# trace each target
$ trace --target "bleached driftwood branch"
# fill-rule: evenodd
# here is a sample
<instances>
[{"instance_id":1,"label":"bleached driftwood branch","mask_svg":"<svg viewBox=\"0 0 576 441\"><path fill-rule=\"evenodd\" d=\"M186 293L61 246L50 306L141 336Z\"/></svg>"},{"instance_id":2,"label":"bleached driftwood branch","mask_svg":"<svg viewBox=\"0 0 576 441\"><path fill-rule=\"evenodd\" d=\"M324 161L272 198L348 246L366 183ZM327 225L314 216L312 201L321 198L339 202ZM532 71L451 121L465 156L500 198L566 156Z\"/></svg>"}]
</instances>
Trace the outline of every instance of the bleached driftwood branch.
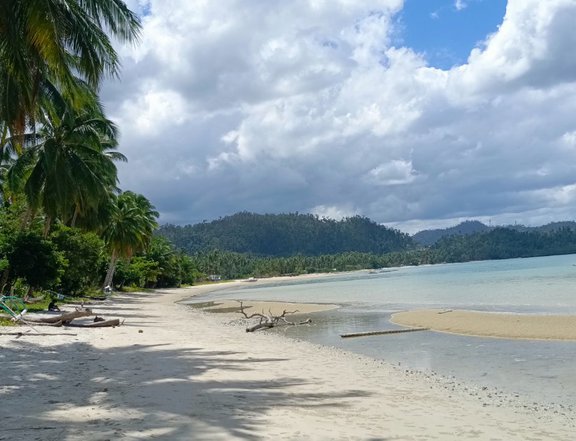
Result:
<instances>
[{"instance_id":1,"label":"bleached driftwood branch","mask_svg":"<svg viewBox=\"0 0 576 441\"><path fill-rule=\"evenodd\" d=\"M43 326L53 326L57 327L61 326L84 327L113 327L118 326L121 324L119 319L115 319L105 320L99 317L90 309L81 307L71 311L62 312L58 314L44 315L28 314L24 316L21 315L17 320L27 324L31 324ZM75 318L95 316L94 322L90 323L72 323Z\"/></svg>"},{"instance_id":2,"label":"bleached driftwood branch","mask_svg":"<svg viewBox=\"0 0 576 441\"><path fill-rule=\"evenodd\" d=\"M24 321L39 324L48 324L53 325L62 324L66 325L76 318L91 316L95 315L94 314L91 309L83 308L77 308L73 311L65 312L58 314L54 314L50 316L35 316L34 314L30 314L26 315Z\"/></svg>"},{"instance_id":3,"label":"bleached driftwood branch","mask_svg":"<svg viewBox=\"0 0 576 441\"><path fill-rule=\"evenodd\" d=\"M294 322L287 320L286 316L298 313L298 310L292 311L284 310L281 315L273 315L269 309L268 314L260 313L253 313L249 315L245 312L243 302L239 300L240 306L240 313L247 319L258 318L259 322L252 326L246 327L246 332L253 332L262 329L272 328L281 325L286 325L290 326L308 324L312 322L310 318L300 322Z\"/></svg>"}]
</instances>

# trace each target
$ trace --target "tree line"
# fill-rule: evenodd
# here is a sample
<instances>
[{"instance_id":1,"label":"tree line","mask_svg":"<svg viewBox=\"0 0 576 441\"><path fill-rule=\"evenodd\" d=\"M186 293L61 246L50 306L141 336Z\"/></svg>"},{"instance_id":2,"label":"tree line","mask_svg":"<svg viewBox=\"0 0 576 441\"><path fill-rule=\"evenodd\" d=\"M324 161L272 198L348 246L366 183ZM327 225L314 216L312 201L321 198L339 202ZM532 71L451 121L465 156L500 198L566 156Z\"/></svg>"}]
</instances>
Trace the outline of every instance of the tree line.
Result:
<instances>
[{"instance_id":1,"label":"tree line","mask_svg":"<svg viewBox=\"0 0 576 441\"><path fill-rule=\"evenodd\" d=\"M205 277L210 274L216 274L225 279L303 274L321 272L350 271L365 269L375 270L393 267L448 263L568 254L576 254L576 230L568 227L560 227L556 229L522 230L511 228L498 227L487 231L464 235L457 234L443 238L431 246L410 247L401 250L384 253L369 253L357 251L351 251L335 254L317 255L265 256L219 249L206 249L192 254L191 258L198 277Z\"/></svg>"},{"instance_id":2,"label":"tree line","mask_svg":"<svg viewBox=\"0 0 576 441\"><path fill-rule=\"evenodd\" d=\"M117 149L119 130L106 116L97 94L104 78L118 76L120 69L119 57L110 39L132 43L138 41L141 25L138 17L120 0L3 0L0 4L0 224L0 287L3 293L24 290L29 294L38 289L60 289L73 293L101 284L112 285L115 271L134 255L149 249L159 214L144 196L118 188L117 162L127 160Z\"/></svg>"}]
</instances>

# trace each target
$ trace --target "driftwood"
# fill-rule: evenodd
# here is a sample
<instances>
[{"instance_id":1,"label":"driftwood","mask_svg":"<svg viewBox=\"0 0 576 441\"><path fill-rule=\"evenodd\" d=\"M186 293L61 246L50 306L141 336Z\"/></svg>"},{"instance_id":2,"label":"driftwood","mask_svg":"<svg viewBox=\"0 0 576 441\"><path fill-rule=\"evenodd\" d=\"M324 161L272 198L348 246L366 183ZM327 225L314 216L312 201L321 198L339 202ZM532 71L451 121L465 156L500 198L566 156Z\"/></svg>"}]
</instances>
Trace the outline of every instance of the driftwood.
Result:
<instances>
[{"instance_id":1,"label":"driftwood","mask_svg":"<svg viewBox=\"0 0 576 441\"><path fill-rule=\"evenodd\" d=\"M262 329L267 329L282 325L288 325L290 326L307 324L311 323L311 319L309 317L307 320L299 322L292 322L287 320L286 316L293 314L298 313L298 310L292 311L286 311L285 309L281 315L273 315L270 310L268 315L261 313L255 313L248 315L244 310L243 302L240 301L240 312L246 319L259 318L259 323L246 328L246 332L253 332Z\"/></svg>"},{"instance_id":2,"label":"driftwood","mask_svg":"<svg viewBox=\"0 0 576 441\"><path fill-rule=\"evenodd\" d=\"M79 334L73 333L34 333L14 332L7 332L3 333L0 333L0 335L7 336L15 336L18 338L25 336L76 336Z\"/></svg>"},{"instance_id":3,"label":"driftwood","mask_svg":"<svg viewBox=\"0 0 576 441\"><path fill-rule=\"evenodd\" d=\"M63 312L59 314L54 314L50 316L40 316L34 317L34 315L26 315L25 321L37 324L55 324L60 323L65 325L70 323L74 319L82 317L93 316L94 314L91 309L83 308L76 308L76 311Z\"/></svg>"},{"instance_id":4,"label":"driftwood","mask_svg":"<svg viewBox=\"0 0 576 441\"><path fill-rule=\"evenodd\" d=\"M72 311L61 312L57 314L44 315L40 315L31 314L23 316L23 314L19 315L17 319L19 321L30 326L32 323L36 326L48 326L57 327L64 326L90 328L99 327L115 327L121 324L119 319L114 319L106 320L96 316L91 309L80 307ZM94 322L89 323L73 323L73 319L95 316Z\"/></svg>"},{"instance_id":5,"label":"driftwood","mask_svg":"<svg viewBox=\"0 0 576 441\"><path fill-rule=\"evenodd\" d=\"M423 331L429 330L429 328L411 328L407 329L399 329L387 330L377 331L359 332L355 333L341 334L341 338L348 338L368 336L382 335L386 335L412 332Z\"/></svg>"},{"instance_id":6,"label":"driftwood","mask_svg":"<svg viewBox=\"0 0 576 441\"><path fill-rule=\"evenodd\" d=\"M66 326L73 327L91 328L100 327L115 327L120 325L120 320L118 319L111 319L109 320L97 321L89 323L70 323Z\"/></svg>"}]
</instances>

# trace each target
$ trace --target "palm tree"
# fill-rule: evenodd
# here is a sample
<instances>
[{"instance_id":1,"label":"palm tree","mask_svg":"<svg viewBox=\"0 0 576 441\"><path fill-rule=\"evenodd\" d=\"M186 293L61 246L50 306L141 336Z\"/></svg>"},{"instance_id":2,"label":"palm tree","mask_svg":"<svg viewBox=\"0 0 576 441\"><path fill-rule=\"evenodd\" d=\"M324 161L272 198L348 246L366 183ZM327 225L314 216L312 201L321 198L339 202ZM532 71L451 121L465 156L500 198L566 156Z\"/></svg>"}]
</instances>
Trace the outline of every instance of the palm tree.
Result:
<instances>
[{"instance_id":1,"label":"palm tree","mask_svg":"<svg viewBox=\"0 0 576 441\"><path fill-rule=\"evenodd\" d=\"M93 211L110 198L110 192L116 189L117 179L117 171L114 161L124 161L125 157L114 150L116 146L117 129L111 121L105 118L102 110L94 95L91 104L78 111L74 110L60 95L41 115L42 124L38 132L22 136L26 147L7 173L8 187L15 193L24 193L32 214L42 209L45 215L45 233L47 234L53 220L59 218L63 223L74 224L77 218Z\"/></svg>"},{"instance_id":2,"label":"palm tree","mask_svg":"<svg viewBox=\"0 0 576 441\"><path fill-rule=\"evenodd\" d=\"M138 38L140 27L139 19L122 0L1 0L0 5L0 146L10 134L23 134L28 126L33 126L39 99L50 84L78 104L82 104L81 95L78 90L78 78L83 80L95 91L105 75L117 75L119 71L119 58L111 43L109 35L121 41L133 42Z\"/></svg>"},{"instance_id":3,"label":"palm tree","mask_svg":"<svg viewBox=\"0 0 576 441\"><path fill-rule=\"evenodd\" d=\"M116 200L115 207L102 235L111 253L110 264L104 282L104 286L111 286L118 258L129 258L136 252L144 251L149 245L153 232L158 226L156 219L159 215L152 204L142 195L128 191L119 195Z\"/></svg>"}]
</instances>

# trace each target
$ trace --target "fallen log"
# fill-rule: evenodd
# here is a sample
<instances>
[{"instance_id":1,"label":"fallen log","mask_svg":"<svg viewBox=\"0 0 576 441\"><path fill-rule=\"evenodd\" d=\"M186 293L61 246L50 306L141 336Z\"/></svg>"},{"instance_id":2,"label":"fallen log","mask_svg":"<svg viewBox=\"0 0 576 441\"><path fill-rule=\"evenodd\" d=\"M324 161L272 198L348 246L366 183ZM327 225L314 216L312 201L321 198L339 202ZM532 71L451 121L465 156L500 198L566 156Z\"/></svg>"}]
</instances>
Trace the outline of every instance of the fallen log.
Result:
<instances>
[{"instance_id":1,"label":"fallen log","mask_svg":"<svg viewBox=\"0 0 576 441\"><path fill-rule=\"evenodd\" d=\"M407 329L399 329L389 330L373 331L353 333L341 334L341 338L348 338L368 336L381 335L386 335L404 333L412 332L423 331L429 330L429 328L411 328Z\"/></svg>"},{"instance_id":2,"label":"fallen log","mask_svg":"<svg viewBox=\"0 0 576 441\"><path fill-rule=\"evenodd\" d=\"M91 309L82 308L78 308L74 311L63 312L59 314L38 316L31 314L26 315L24 321L36 324L57 324L59 321L62 324L66 324L77 318L91 316L95 315L94 314Z\"/></svg>"},{"instance_id":3,"label":"fallen log","mask_svg":"<svg viewBox=\"0 0 576 441\"><path fill-rule=\"evenodd\" d=\"M47 323L36 321L30 321L22 319L18 319L18 323L22 323L29 326L34 325L34 326L49 327L60 327L64 324L63 323L62 321Z\"/></svg>"},{"instance_id":4,"label":"fallen log","mask_svg":"<svg viewBox=\"0 0 576 441\"><path fill-rule=\"evenodd\" d=\"M111 319L109 320L99 321L88 323L69 323L64 326L71 327L91 328L104 327L113 327L120 326L120 320L118 319Z\"/></svg>"},{"instance_id":5,"label":"fallen log","mask_svg":"<svg viewBox=\"0 0 576 441\"><path fill-rule=\"evenodd\" d=\"M17 336L17 338L24 336L76 336L79 334L73 333L34 333L14 332L8 332L4 333L0 333L0 335L5 336Z\"/></svg>"}]
</instances>

